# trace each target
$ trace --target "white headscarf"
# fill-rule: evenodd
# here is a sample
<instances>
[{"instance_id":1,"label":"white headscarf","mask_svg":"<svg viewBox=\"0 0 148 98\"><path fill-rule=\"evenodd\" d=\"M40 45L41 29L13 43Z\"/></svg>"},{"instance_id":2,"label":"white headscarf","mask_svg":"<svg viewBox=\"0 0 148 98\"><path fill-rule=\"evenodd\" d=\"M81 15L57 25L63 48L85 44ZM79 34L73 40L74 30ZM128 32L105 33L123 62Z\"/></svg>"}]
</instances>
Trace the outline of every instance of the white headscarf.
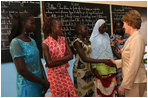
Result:
<instances>
[{"instance_id":1,"label":"white headscarf","mask_svg":"<svg viewBox=\"0 0 148 98\"><path fill-rule=\"evenodd\" d=\"M105 20L101 19L99 19L96 23L94 27L90 38L91 43L93 39L100 34L99 30L98 30L101 26L101 25L105 23Z\"/></svg>"},{"instance_id":2,"label":"white headscarf","mask_svg":"<svg viewBox=\"0 0 148 98\"><path fill-rule=\"evenodd\" d=\"M105 31L102 35L99 31L100 30L98 30L101 25L105 23L105 20L101 19L99 19L96 23L93 29L93 31L90 38L91 44L91 50L90 57L96 59L102 59L113 58L113 56L110 44L110 40L109 36Z\"/></svg>"}]
</instances>

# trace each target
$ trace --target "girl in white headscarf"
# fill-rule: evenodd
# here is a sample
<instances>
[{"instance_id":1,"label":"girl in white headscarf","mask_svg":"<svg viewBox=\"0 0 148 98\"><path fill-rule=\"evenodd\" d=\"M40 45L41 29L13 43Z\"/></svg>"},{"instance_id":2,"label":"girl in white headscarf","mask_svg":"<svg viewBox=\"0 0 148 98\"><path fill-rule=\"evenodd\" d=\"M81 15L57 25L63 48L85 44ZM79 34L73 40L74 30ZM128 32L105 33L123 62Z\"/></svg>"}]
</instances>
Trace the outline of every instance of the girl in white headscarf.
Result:
<instances>
[{"instance_id":1,"label":"girl in white headscarf","mask_svg":"<svg viewBox=\"0 0 148 98\"><path fill-rule=\"evenodd\" d=\"M110 40L109 35L105 32L106 30L106 25L104 20L103 19L99 19L96 23L93 29L93 30L92 34L90 38L91 44L91 52L90 57L94 59L102 59L113 58L113 55L110 44ZM103 97L113 97L117 96L116 83L115 77L116 69L115 67L108 67L103 64L103 63L100 63L96 64L92 64L92 68L96 68L98 73L97 77L96 75L96 80L97 92L98 96Z\"/></svg>"}]
</instances>

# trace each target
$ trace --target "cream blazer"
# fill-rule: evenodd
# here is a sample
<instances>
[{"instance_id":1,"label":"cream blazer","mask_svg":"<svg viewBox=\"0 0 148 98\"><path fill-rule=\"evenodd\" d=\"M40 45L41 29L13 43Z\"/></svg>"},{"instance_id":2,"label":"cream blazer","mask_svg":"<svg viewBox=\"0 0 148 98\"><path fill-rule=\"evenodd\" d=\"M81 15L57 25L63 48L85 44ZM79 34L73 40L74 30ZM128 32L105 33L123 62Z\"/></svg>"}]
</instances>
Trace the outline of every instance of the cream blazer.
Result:
<instances>
[{"instance_id":1,"label":"cream blazer","mask_svg":"<svg viewBox=\"0 0 148 98\"><path fill-rule=\"evenodd\" d=\"M122 58L119 60L115 60L115 61L117 68L121 68L122 66L122 72L123 80L121 84L122 87L126 89L131 89L134 82L135 83L143 83L147 82L147 78L146 71L143 60L143 58L145 50L145 45L144 40L142 36L138 30L137 32L136 32L129 37L124 45L124 46L122 50Z\"/></svg>"}]
</instances>

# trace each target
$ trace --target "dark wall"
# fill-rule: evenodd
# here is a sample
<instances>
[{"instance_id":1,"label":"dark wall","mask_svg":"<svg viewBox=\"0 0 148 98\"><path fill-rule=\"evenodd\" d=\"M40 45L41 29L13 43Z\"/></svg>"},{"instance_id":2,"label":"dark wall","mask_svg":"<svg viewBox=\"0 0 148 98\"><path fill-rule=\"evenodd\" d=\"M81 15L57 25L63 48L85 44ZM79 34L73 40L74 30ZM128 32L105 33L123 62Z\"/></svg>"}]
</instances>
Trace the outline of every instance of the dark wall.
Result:
<instances>
[{"instance_id":1,"label":"dark wall","mask_svg":"<svg viewBox=\"0 0 148 98\"><path fill-rule=\"evenodd\" d=\"M95 24L98 19L102 19L106 20L108 28L107 32L110 34L111 30L110 21L110 10L109 5L104 4L100 4L82 3L68 2L46 1L47 2L43 2L43 10L44 8L43 14L45 19L48 16L53 16L59 18L63 21L63 34L68 40L70 45L72 40L73 41L76 37L76 35L73 28L74 24L79 23L83 23L87 25L89 30L88 38L89 38L92 32L92 30Z\"/></svg>"},{"instance_id":2,"label":"dark wall","mask_svg":"<svg viewBox=\"0 0 148 98\"><path fill-rule=\"evenodd\" d=\"M147 8L140 7L120 6L116 5L112 5L110 10L110 5L106 4L99 4L85 3L81 3L61 1L42 1L43 5L43 13L40 12L40 3L38 0L37 2L33 1L10 1L12 2L6 1L1 1L1 48L1 59L2 63L12 61L9 51L9 47L8 36L10 33L11 28L10 25L11 25L10 21L10 17L18 12L28 12L35 16L36 24L36 31L32 34L29 35L33 38L34 38L40 51L41 56L42 58L42 53L41 44L42 40L41 31L41 16L39 15L43 14L43 16L44 20L47 16L53 16L59 18L63 21L63 37L64 35L67 39L69 43L70 46L71 44L71 43L76 37L76 33L74 32L73 25L77 23L83 23L87 25L89 29L88 40L90 36L93 28L95 24L98 19L103 19L106 21L107 25L107 31L110 35L112 33L111 30L111 25L116 21L120 20L124 14L128 12L129 10L134 9L138 10L142 15L144 21L147 21ZM113 23L111 23L111 19L110 16L112 13L112 21Z\"/></svg>"},{"instance_id":3,"label":"dark wall","mask_svg":"<svg viewBox=\"0 0 148 98\"><path fill-rule=\"evenodd\" d=\"M136 7L126 6L112 5L112 14L113 20L113 24L117 21L121 20L122 16L128 12L128 11L133 9L138 11L138 13L139 11L142 17L142 20L145 21L147 21L147 19L145 19L147 16L147 8L141 7Z\"/></svg>"}]
</instances>

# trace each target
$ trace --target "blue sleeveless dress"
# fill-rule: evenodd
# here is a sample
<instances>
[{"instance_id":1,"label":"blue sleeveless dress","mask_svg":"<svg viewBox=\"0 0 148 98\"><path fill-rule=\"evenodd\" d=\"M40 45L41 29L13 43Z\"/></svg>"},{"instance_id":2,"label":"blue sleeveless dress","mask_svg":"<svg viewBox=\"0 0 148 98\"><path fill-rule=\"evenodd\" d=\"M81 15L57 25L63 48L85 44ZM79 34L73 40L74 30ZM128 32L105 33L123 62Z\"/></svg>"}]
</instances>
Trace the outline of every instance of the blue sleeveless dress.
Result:
<instances>
[{"instance_id":1,"label":"blue sleeveless dress","mask_svg":"<svg viewBox=\"0 0 148 98\"><path fill-rule=\"evenodd\" d=\"M31 37L30 39L32 40L29 42L25 42L20 39L16 38L15 38L11 41L10 46L10 52L13 60L18 57L24 57L25 62L25 66L26 66L28 70L37 76L41 78L43 78L41 71L40 64L39 50L38 49L35 42ZM41 93L43 89L42 85L38 83L32 82L28 80L27 80L22 76L18 73L17 74L17 96L20 97L40 97L41 95Z\"/></svg>"}]
</instances>

